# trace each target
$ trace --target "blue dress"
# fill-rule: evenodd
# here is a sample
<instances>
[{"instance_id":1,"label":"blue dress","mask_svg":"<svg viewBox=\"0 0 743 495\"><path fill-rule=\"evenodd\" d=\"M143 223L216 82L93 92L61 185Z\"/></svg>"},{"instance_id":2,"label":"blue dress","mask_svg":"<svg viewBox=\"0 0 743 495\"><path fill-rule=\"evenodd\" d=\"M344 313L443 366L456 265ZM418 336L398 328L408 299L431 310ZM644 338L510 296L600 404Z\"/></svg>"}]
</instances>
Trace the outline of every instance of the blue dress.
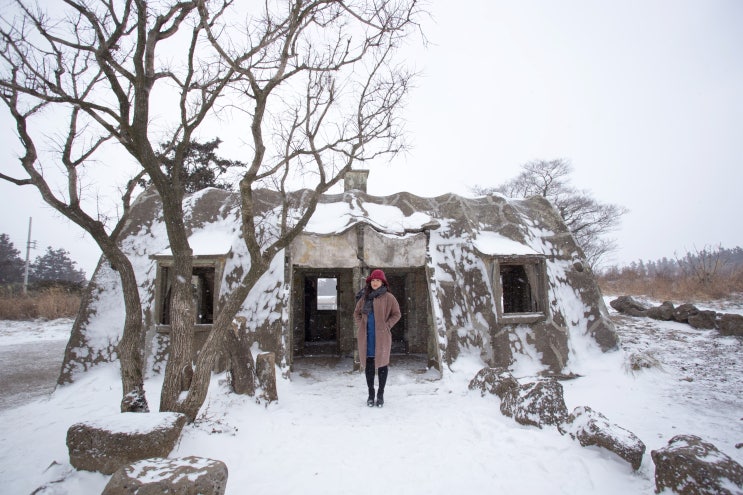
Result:
<instances>
[{"instance_id":1,"label":"blue dress","mask_svg":"<svg viewBox=\"0 0 743 495\"><path fill-rule=\"evenodd\" d=\"M367 326L367 358L375 358L375 320L373 310L368 313Z\"/></svg>"}]
</instances>

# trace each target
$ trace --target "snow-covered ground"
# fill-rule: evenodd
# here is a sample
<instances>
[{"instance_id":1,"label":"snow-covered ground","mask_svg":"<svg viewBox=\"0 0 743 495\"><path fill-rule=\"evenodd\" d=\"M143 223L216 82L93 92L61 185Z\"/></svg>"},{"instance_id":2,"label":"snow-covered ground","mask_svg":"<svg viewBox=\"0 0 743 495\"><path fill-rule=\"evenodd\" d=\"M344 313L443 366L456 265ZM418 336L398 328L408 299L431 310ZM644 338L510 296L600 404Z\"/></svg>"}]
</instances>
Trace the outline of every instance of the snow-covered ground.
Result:
<instances>
[{"instance_id":1,"label":"snow-covered ground","mask_svg":"<svg viewBox=\"0 0 743 495\"><path fill-rule=\"evenodd\" d=\"M637 434L648 446L641 469L634 473L629 464L608 451L584 446L551 428L524 427L499 412L498 398L469 391L467 385L483 365L476 356L462 355L440 381L416 361L392 361L384 409L365 407L366 389L363 375L350 371L351 361L301 363L288 380L279 380L279 402L266 406L255 399L227 394L223 376L216 376L199 420L186 428L171 457L194 455L224 460L229 468L228 495L266 491L275 494L449 494L453 493L570 494L654 494L654 466L649 451L665 446L670 438L679 434L698 434L743 465L743 420L743 338L721 337L714 331L697 331L683 324L622 317L611 311L622 339L622 351L605 354L586 347L570 365L582 376L563 383L568 410L584 404L604 414L609 420ZM71 469L65 442L67 428L73 423L119 413L120 385L115 364L98 368L73 385L0 412L0 493L28 494L43 486L38 494L100 494L110 477ZM71 321L57 322L0 322L0 349L56 341L63 347ZM632 372L626 364L629 353L646 352L660 362L660 368ZM146 385L150 405L157 407L160 383L153 377ZM724 311L743 313L740 304ZM523 383L531 378L518 376Z\"/></svg>"}]
</instances>

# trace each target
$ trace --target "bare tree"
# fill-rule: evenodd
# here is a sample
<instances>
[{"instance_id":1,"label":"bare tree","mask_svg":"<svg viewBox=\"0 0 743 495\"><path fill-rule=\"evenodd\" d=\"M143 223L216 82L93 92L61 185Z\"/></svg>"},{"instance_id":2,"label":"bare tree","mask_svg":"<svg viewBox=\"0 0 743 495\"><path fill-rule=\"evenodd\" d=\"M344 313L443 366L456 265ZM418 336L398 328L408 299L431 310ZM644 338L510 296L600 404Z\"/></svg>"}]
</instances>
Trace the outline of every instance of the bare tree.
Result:
<instances>
[{"instance_id":1,"label":"bare tree","mask_svg":"<svg viewBox=\"0 0 743 495\"><path fill-rule=\"evenodd\" d=\"M398 115L414 74L392 63L395 50L417 25L418 9L416 0L364 2L320 1L296 1L275 10L267 8L242 36L248 39L248 45L241 48L239 38L232 38L225 26L207 25L210 42L240 78L233 88L250 99L253 108L246 111L248 133L246 137L254 149L253 157L240 182L243 237L250 256L250 266L235 290L220 300L220 312L195 364L193 381L180 410L193 419L205 400L209 378L218 350L229 336L232 320L252 288L269 267L272 259L302 231L314 212L320 196L340 181L353 165L396 154L405 146ZM284 198L280 211L273 214L281 220L274 229L258 228L258 208L254 201L254 189L267 184L273 185ZM292 181L301 180L308 190L303 205L290 202L287 193ZM210 18L205 6L200 5L201 18Z\"/></svg>"},{"instance_id":2,"label":"bare tree","mask_svg":"<svg viewBox=\"0 0 743 495\"><path fill-rule=\"evenodd\" d=\"M134 273L128 260L114 242L123 223L107 233L104 222L87 214L82 210L81 185L78 173L105 141L115 141L143 167L130 182L125 197L124 214L134 185L146 172L162 197L169 239L182 248L174 251L176 280L172 314L174 340L186 340L182 346L176 346L175 364L190 360L191 299L190 291L191 257L182 216L181 166L176 160L183 160L193 132L200 124L229 78L229 68L195 60L195 50L201 31L195 2L158 3L153 6L142 0L129 0L122 2L89 2L66 0L54 16L22 0L15 0L16 9L2 16L3 74L0 79L4 100L16 121L20 139L26 152L20 162L30 178L17 181L4 177L19 184L34 184L47 202L90 233L121 277L127 312L124 334L118 345L121 360L125 403L133 390L129 375L135 376L141 390L143 343L141 306ZM37 148L29 130L29 119L43 109L54 114L70 113L69 125L51 129L67 136L61 154L68 185L66 197L59 199L54 193L39 162ZM151 129L152 92L157 83L178 94L176 120L165 140ZM186 39L185 62L175 70L157 60L156 50L162 43L177 34L190 15L192 23ZM169 142L175 157L172 175L163 170L151 138ZM44 130L54 122L37 122L35 126ZM176 354L183 348L188 357Z\"/></svg>"},{"instance_id":3,"label":"bare tree","mask_svg":"<svg viewBox=\"0 0 743 495\"><path fill-rule=\"evenodd\" d=\"M17 178L0 172L0 178L20 186L31 185L37 189L46 203L89 233L106 257L117 269L123 288L125 319L122 337L117 346L121 367L122 395L121 412L145 412L149 410L143 385L144 339L141 305L136 279L132 265L115 240L123 226L123 217L111 230L107 230L105 221L95 212L86 212L79 193L83 188L79 170L108 137L102 136L85 146L76 155L75 150L80 112L74 107L70 108L67 130L59 159L64 168L67 185L66 192L55 193L52 185L46 176L38 158L36 141L29 131L29 123L32 118L40 116L45 103L23 101L22 94L14 87L22 76L17 57L18 53L7 49L10 45L5 45L2 55L6 69L10 68L10 78L2 80L3 89L1 97L15 120L19 139L26 151L20 158L20 163L28 178ZM122 199L124 215L128 211L133 187L137 181L136 176L128 184ZM8 31L2 30L3 42L8 42Z\"/></svg>"},{"instance_id":4,"label":"bare tree","mask_svg":"<svg viewBox=\"0 0 743 495\"><path fill-rule=\"evenodd\" d=\"M194 420L205 398L212 368L218 353L230 337L234 317L253 286L267 270L272 259L300 233L309 220L321 195L338 183L352 166L397 153L404 145L398 114L413 74L393 64L394 52L417 25L417 1L373 1L299 0L263 3L248 12L236 12L232 1L216 2L192 1L148 3L144 0L128 0L116 3L64 0L69 11L54 21L16 0L22 15L5 22L4 41L11 63L0 85L9 94L19 94L35 102L28 107L56 105L73 109L88 118L86 123L119 144L139 163L160 195L167 232L174 261L170 346L160 403L161 410L181 411ZM192 362L193 311L191 297L192 252L183 220L183 164L195 135L206 120L230 111L237 116L233 129L242 120L252 156L240 182L243 237L252 260L236 291L222 298L213 328L196 361ZM280 225L261 224L252 193L260 187L271 187L284 197L282 211L274 213ZM169 123L155 129L150 121L157 94L175 95L177 102L161 118ZM304 206L290 202L288 192L299 184L307 188ZM173 38L186 46L159 57ZM241 28L235 28L235 19L248 19ZM168 167L163 166L160 156L169 156ZM164 150L154 143L166 143Z\"/></svg>"},{"instance_id":5,"label":"bare tree","mask_svg":"<svg viewBox=\"0 0 743 495\"><path fill-rule=\"evenodd\" d=\"M565 160L558 159L549 161L540 160L526 163L519 175L499 186L490 188L475 186L472 190L479 194L499 193L509 197L526 198L539 195L547 198L556 208L585 254L587 262L594 269L599 266L605 256L616 249L615 241L605 236L617 228L622 217L628 210L621 206L597 202L588 191L575 189L570 184L570 177L573 167Z\"/></svg>"},{"instance_id":6,"label":"bare tree","mask_svg":"<svg viewBox=\"0 0 743 495\"><path fill-rule=\"evenodd\" d=\"M720 275L728 264L729 260L724 249L719 245L715 246L705 246L700 250L695 247L693 252L687 252L685 256L681 258L675 256L678 265L685 276L694 280L702 287L708 288L718 281Z\"/></svg>"}]
</instances>

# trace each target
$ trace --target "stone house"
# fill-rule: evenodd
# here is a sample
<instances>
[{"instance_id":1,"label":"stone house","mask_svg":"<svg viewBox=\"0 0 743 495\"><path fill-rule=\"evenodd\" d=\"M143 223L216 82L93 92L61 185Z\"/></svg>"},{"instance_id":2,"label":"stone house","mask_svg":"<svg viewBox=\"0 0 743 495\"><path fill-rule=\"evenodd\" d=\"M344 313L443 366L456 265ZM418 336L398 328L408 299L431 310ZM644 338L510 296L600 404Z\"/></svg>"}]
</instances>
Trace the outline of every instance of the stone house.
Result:
<instances>
[{"instance_id":1,"label":"stone house","mask_svg":"<svg viewBox=\"0 0 743 495\"><path fill-rule=\"evenodd\" d=\"M242 305L240 313L252 340L261 352L274 352L278 366L290 369L295 360L310 356L356 356L355 327L352 314L356 293L371 269L382 268L401 306L402 318L393 329L393 355L416 356L442 372L464 352L478 354L485 365L508 367L521 358L535 360L548 373L562 373L570 362L572 339L586 338L605 352L617 347L617 337L593 275L565 224L550 203L541 197L519 200L493 195L469 199L451 194L427 199L403 192L383 198L366 194L367 171L353 171L346 176L344 193L324 196L307 228L275 261ZM190 196L185 203L187 225L194 254L193 283L197 338L206 336L219 306L219 296L230 291L249 258L240 236L240 211L237 193L210 188ZM119 241L132 260L138 279L147 329L148 369L153 372L163 371L169 333L168 308L171 258L157 194L147 191L134 203ZM73 381L75 374L101 362L115 359L114 349L124 322L118 276L103 258L94 273L92 288L75 323L59 382ZM256 191L262 206L262 229L272 229L271 213L281 202L276 192ZM301 190L293 195L293 201L302 201Z\"/></svg>"}]
</instances>

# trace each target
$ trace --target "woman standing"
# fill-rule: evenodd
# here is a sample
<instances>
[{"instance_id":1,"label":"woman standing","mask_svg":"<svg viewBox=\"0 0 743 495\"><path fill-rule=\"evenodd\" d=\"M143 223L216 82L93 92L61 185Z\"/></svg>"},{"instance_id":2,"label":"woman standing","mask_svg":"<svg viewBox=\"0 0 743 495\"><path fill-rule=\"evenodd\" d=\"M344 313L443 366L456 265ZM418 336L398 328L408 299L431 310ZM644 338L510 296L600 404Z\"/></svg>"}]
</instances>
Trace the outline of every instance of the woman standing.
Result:
<instances>
[{"instance_id":1,"label":"woman standing","mask_svg":"<svg viewBox=\"0 0 743 495\"><path fill-rule=\"evenodd\" d=\"M360 364L365 373L369 393L367 403L369 407L375 406L384 407L384 390L387 379L392 340L391 329L401 318L400 308L397 300L388 290L388 285L384 272L376 268L366 279L366 285L357 295L357 303L353 314L357 325L357 336ZM379 387L375 397L374 381L375 369L379 377Z\"/></svg>"}]
</instances>

